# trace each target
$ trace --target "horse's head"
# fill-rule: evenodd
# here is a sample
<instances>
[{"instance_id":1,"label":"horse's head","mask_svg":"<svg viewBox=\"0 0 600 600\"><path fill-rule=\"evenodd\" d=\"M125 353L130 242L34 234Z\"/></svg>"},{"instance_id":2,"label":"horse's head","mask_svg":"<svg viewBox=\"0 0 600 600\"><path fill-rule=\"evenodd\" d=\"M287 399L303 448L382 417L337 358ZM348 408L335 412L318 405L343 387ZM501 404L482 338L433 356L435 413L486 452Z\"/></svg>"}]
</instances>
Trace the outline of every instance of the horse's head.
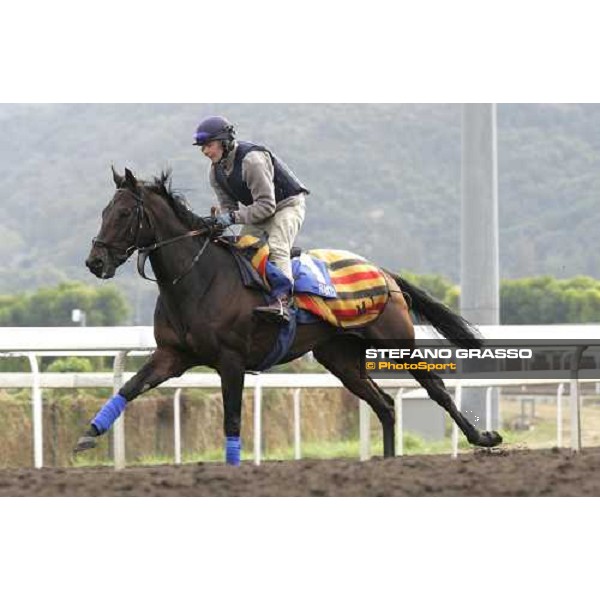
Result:
<instances>
[{"instance_id":1,"label":"horse's head","mask_svg":"<svg viewBox=\"0 0 600 600\"><path fill-rule=\"evenodd\" d=\"M114 276L117 268L127 260L138 247L151 241L152 234L142 198L143 189L129 169L125 169L125 176L120 176L113 170L113 176L117 190L112 199L102 212L102 221L99 233L93 241L91 251L86 261L86 265L94 275L102 279L108 279Z\"/></svg>"},{"instance_id":2,"label":"horse's head","mask_svg":"<svg viewBox=\"0 0 600 600\"><path fill-rule=\"evenodd\" d=\"M111 201L102 212L102 222L100 230L92 245L92 249L86 261L87 266L93 274L102 279L113 278L117 268L127 260L135 251L139 251L138 270L143 277L147 278L144 273L144 264L147 257L156 250L193 237L204 236L206 241L191 266L204 251L209 240L223 232L213 217L199 217L188 208L183 196L173 191L170 184L170 171L164 171L152 182L138 181L132 173L126 168L124 177L119 175L113 170L113 176L117 190Z\"/></svg>"}]
</instances>

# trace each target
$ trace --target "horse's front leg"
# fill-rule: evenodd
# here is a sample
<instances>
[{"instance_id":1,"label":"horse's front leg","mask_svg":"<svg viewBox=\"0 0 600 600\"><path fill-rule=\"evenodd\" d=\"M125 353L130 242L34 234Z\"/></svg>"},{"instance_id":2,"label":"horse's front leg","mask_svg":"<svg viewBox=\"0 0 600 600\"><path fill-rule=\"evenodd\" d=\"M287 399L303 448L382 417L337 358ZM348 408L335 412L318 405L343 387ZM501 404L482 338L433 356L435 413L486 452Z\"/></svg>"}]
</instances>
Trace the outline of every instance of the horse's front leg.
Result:
<instances>
[{"instance_id":1,"label":"horse's front leg","mask_svg":"<svg viewBox=\"0 0 600 600\"><path fill-rule=\"evenodd\" d=\"M193 365L186 355L171 348L158 348L131 380L126 383L116 394L105 403L92 420L89 427L79 439L73 453L78 453L96 447L97 443L97 438L107 432L116 420L126 408L127 404L141 394L157 386L163 382L173 377L179 376Z\"/></svg>"},{"instance_id":2,"label":"horse's front leg","mask_svg":"<svg viewBox=\"0 0 600 600\"><path fill-rule=\"evenodd\" d=\"M243 362L237 354L229 353L222 353L217 370L221 378L221 384L224 410L225 456L226 463L235 466L239 466L241 461L241 416L245 369Z\"/></svg>"}]
</instances>

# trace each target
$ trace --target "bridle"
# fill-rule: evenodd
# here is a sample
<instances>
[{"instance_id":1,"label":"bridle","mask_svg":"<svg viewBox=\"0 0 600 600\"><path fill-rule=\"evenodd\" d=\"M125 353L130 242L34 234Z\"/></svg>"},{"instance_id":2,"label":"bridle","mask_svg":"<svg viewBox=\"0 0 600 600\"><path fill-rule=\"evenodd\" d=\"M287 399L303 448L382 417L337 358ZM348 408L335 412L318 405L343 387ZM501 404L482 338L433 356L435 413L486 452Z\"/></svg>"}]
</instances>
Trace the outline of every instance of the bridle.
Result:
<instances>
[{"instance_id":1,"label":"bridle","mask_svg":"<svg viewBox=\"0 0 600 600\"><path fill-rule=\"evenodd\" d=\"M149 221L142 197L143 189L139 194L131 190L126 190L132 194L136 202L135 212L132 216L129 232L133 234L133 244L124 249L114 244L109 243L97 237L92 240L92 245L118 253L117 258L125 262L134 252L138 250L137 268L139 275L148 281L157 282L157 280L149 277L145 274L145 264L150 254L158 249L185 239L211 233L213 229L204 218L199 217L203 222L205 229L189 231L179 236L156 242L148 246L139 246L139 239L140 233L143 227L145 217ZM207 235L202 245L187 268L172 281L172 285L175 285L192 270L208 246L211 236Z\"/></svg>"},{"instance_id":2,"label":"bridle","mask_svg":"<svg viewBox=\"0 0 600 600\"><path fill-rule=\"evenodd\" d=\"M145 215L145 210L143 201L140 195L128 190L133 196L136 201L135 213L132 217L129 229L129 233L133 234L134 239L132 245L124 249L121 247L107 242L97 237L93 238L91 245L116 252L116 256L124 262L139 248L138 241L139 234L143 226L143 222ZM137 222L133 221L137 218Z\"/></svg>"}]
</instances>

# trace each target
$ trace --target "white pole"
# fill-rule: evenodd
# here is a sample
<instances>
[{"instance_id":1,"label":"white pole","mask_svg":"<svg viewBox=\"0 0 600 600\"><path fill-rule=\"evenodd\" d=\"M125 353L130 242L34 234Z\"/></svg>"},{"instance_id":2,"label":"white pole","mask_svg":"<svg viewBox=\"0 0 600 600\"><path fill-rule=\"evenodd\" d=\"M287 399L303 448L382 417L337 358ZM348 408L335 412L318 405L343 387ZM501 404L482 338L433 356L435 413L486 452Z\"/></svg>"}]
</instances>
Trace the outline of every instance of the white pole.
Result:
<instances>
[{"instance_id":1,"label":"white pole","mask_svg":"<svg viewBox=\"0 0 600 600\"><path fill-rule=\"evenodd\" d=\"M492 431L492 398L493 388L489 386L486 390L485 406L486 412L486 420L485 427L487 431Z\"/></svg>"},{"instance_id":2,"label":"white pole","mask_svg":"<svg viewBox=\"0 0 600 600\"><path fill-rule=\"evenodd\" d=\"M296 460L301 460L301 425L300 421L301 417L301 409L300 404L301 388L296 388L293 393L293 402L294 424L294 456Z\"/></svg>"},{"instance_id":3,"label":"white pole","mask_svg":"<svg viewBox=\"0 0 600 600\"><path fill-rule=\"evenodd\" d=\"M114 466L115 470L120 470L125 468L125 436L124 413L114 422L113 435L113 444ZM127 351L120 351L115 357L113 367L113 393L117 393L123 384L123 375Z\"/></svg>"},{"instance_id":4,"label":"white pole","mask_svg":"<svg viewBox=\"0 0 600 600\"><path fill-rule=\"evenodd\" d=\"M261 431L262 387L259 375L256 375L256 380L254 392L254 465L260 465L261 461Z\"/></svg>"},{"instance_id":5,"label":"white pole","mask_svg":"<svg viewBox=\"0 0 600 600\"><path fill-rule=\"evenodd\" d=\"M181 427L180 406L181 388L178 388L175 393L173 398L174 420L174 452L175 464L181 464Z\"/></svg>"},{"instance_id":6,"label":"white pole","mask_svg":"<svg viewBox=\"0 0 600 600\"><path fill-rule=\"evenodd\" d=\"M578 376L579 363L586 346L578 346L572 357L571 366L570 394L571 410L571 449L578 453L581 449L581 411Z\"/></svg>"},{"instance_id":7,"label":"white pole","mask_svg":"<svg viewBox=\"0 0 600 600\"><path fill-rule=\"evenodd\" d=\"M367 403L359 399L359 423L360 445L359 455L361 461L368 461L371 457L370 432L370 420L371 410Z\"/></svg>"},{"instance_id":8,"label":"white pole","mask_svg":"<svg viewBox=\"0 0 600 600\"><path fill-rule=\"evenodd\" d=\"M394 399L395 409L396 444L396 456L403 456L403 388L400 388L396 394Z\"/></svg>"},{"instance_id":9,"label":"white pole","mask_svg":"<svg viewBox=\"0 0 600 600\"><path fill-rule=\"evenodd\" d=\"M557 423L556 421L557 429L557 447L561 449L563 442L563 424L562 405L562 401L564 389L564 383L559 383L557 390Z\"/></svg>"},{"instance_id":10,"label":"white pole","mask_svg":"<svg viewBox=\"0 0 600 600\"><path fill-rule=\"evenodd\" d=\"M497 110L496 103L464 103L462 107L461 209L460 282L460 315L470 321L482 325L496 325L500 324L499 242ZM482 424L485 417L485 398L483 390L465 387L462 400L465 404L465 412Z\"/></svg>"},{"instance_id":11,"label":"white pole","mask_svg":"<svg viewBox=\"0 0 600 600\"><path fill-rule=\"evenodd\" d=\"M580 423L580 404L578 380L575 378L570 379L570 403L571 425L571 449L576 452L580 452L581 448Z\"/></svg>"},{"instance_id":12,"label":"white pole","mask_svg":"<svg viewBox=\"0 0 600 600\"><path fill-rule=\"evenodd\" d=\"M33 377L32 392L32 409L33 431L34 468L42 468L43 464L43 424L42 401L42 391L40 385L40 376L38 363L35 354L29 352L28 357Z\"/></svg>"},{"instance_id":13,"label":"white pole","mask_svg":"<svg viewBox=\"0 0 600 600\"><path fill-rule=\"evenodd\" d=\"M456 458L458 454L458 428L457 424L453 421L452 432L452 458ZM455 403L459 411L461 410L462 396L462 384L457 384L455 392Z\"/></svg>"}]
</instances>

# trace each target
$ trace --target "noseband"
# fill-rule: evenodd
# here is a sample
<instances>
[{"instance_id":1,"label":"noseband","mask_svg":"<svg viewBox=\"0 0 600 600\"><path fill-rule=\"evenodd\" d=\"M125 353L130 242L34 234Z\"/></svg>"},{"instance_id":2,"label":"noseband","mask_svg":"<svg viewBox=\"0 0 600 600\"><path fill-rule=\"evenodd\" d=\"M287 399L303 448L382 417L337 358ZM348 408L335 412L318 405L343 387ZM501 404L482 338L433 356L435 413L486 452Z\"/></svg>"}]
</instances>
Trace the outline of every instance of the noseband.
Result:
<instances>
[{"instance_id":1,"label":"noseband","mask_svg":"<svg viewBox=\"0 0 600 600\"><path fill-rule=\"evenodd\" d=\"M118 252L117 256L125 262L136 250L138 251L137 266L138 272L142 278L152 282L158 281L149 277L145 274L145 264L150 254L156 250L163 247L182 240L212 232L210 226L206 225L204 230L194 230L186 232L185 234L154 243L148 246L140 246L138 240L140 233L143 228L143 223L146 213L142 196L142 192L138 194L128 189L136 201L135 213L132 218L132 222L129 230L134 236L133 244L125 249L113 244L110 244L97 237L92 240L92 246L103 248ZM181 279L191 271L206 249L210 240L210 235L207 235L206 239L194 257L189 267L172 281L172 285L176 285Z\"/></svg>"}]
</instances>

